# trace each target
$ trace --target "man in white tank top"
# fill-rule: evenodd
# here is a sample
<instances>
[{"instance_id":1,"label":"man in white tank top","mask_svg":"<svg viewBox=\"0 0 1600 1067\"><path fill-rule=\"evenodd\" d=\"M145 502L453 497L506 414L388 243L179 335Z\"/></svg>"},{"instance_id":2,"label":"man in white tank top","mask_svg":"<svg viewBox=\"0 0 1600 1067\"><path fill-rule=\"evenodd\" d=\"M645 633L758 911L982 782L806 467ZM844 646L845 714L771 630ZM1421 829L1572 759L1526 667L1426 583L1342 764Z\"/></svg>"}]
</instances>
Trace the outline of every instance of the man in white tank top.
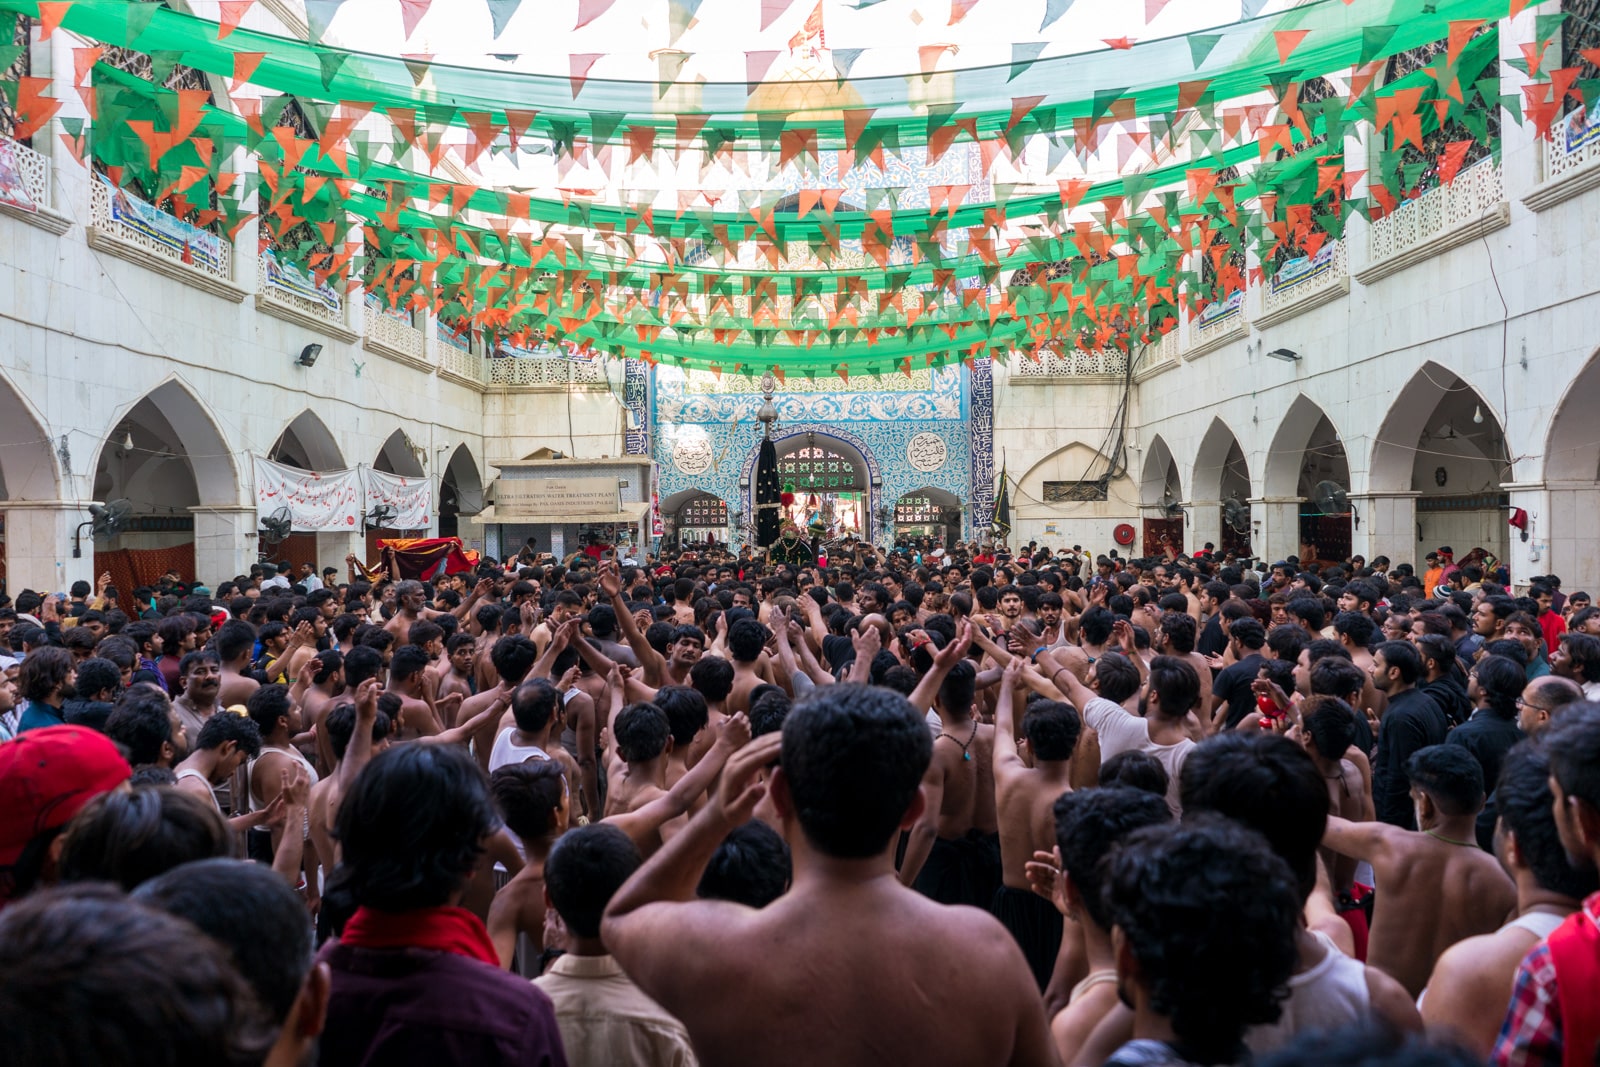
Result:
<instances>
[{"instance_id":1,"label":"man in white tank top","mask_svg":"<svg viewBox=\"0 0 1600 1067\"><path fill-rule=\"evenodd\" d=\"M1486 1060L1494 1047L1522 958L1579 907L1583 898L1597 889L1596 870L1579 871L1568 863L1553 818L1548 759L1536 741L1524 741L1506 754L1495 795L1498 818L1495 839L1495 853L1517 885L1516 916L1496 931L1458 942L1439 957L1419 1004L1429 1032L1459 1043Z\"/></svg>"},{"instance_id":2,"label":"man in white tank top","mask_svg":"<svg viewBox=\"0 0 1600 1067\"><path fill-rule=\"evenodd\" d=\"M316 769L291 742L301 728L301 709L291 702L289 687L279 684L261 686L248 700L246 708L262 734L261 754L249 763L247 769L247 804L250 811L262 810L274 801L283 788L283 772L298 766L303 769L312 787L320 780ZM310 825L308 816L303 820L302 841L310 839ZM275 829L273 836L275 846L282 832ZM315 858L315 850L307 849L307 859ZM308 862L309 871L314 874L317 868Z\"/></svg>"}]
</instances>

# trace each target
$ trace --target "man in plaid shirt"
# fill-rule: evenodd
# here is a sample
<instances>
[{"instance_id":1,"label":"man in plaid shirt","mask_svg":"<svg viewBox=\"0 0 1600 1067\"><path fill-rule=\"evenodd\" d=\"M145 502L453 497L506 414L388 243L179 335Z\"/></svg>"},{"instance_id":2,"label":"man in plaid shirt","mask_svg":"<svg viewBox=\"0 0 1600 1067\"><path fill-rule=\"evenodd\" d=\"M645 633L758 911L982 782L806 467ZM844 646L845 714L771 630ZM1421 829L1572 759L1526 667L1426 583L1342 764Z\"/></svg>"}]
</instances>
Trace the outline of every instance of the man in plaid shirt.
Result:
<instances>
[{"instance_id":1,"label":"man in plaid shirt","mask_svg":"<svg viewBox=\"0 0 1600 1067\"><path fill-rule=\"evenodd\" d=\"M1496 1067L1566 1067L1595 1064L1600 1044L1600 896L1598 892L1524 959L1516 976L1510 1009L1490 1059ZM1544 736L1551 756L1551 787L1555 797L1554 813L1561 840L1572 864L1600 865L1600 706L1593 704L1570 705Z\"/></svg>"}]
</instances>

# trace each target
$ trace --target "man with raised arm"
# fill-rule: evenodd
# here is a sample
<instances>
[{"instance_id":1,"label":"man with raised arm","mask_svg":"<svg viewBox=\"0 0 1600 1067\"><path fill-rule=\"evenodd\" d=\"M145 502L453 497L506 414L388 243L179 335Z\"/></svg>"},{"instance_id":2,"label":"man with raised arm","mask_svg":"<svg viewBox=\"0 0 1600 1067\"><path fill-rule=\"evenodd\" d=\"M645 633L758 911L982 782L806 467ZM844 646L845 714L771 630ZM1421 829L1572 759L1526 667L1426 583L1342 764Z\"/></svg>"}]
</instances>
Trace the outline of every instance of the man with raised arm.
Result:
<instances>
[{"instance_id":1,"label":"man with raised arm","mask_svg":"<svg viewBox=\"0 0 1600 1067\"><path fill-rule=\"evenodd\" d=\"M1006 667L996 705L993 763L1000 834L1002 881L990 909L1019 943L1041 990L1048 984L1062 940L1062 914L1048 901L1030 890L1025 867L1036 851L1048 852L1056 843L1054 806L1058 798L1071 789L1074 752L1082 732L1082 719L1072 705L1043 699L1030 706L1022 718L1022 744L1033 758L1031 768L1020 753L1015 722L1016 689L1023 671L1020 657Z\"/></svg>"},{"instance_id":2,"label":"man with raised arm","mask_svg":"<svg viewBox=\"0 0 1600 1067\"><path fill-rule=\"evenodd\" d=\"M606 911L601 937L639 987L685 1024L702 1064L745 1064L756 1054L767 1067L823 1063L839 1067L884 1063L1048 1064L1053 1062L1041 1001L1020 950L994 918L978 910L942 907L897 883L892 852L898 830L913 825L926 803L919 787L934 747L926 723L905 698L883 689L836 685L818 689L793 707L780 733L760 737L729 759L714 798L616 893ZM793 849L793 888L763 909L694 896L704 868L728 832L747 821L767 790ZM777 759L765 785L756 776Z\"/></svg>"}]
</instances>

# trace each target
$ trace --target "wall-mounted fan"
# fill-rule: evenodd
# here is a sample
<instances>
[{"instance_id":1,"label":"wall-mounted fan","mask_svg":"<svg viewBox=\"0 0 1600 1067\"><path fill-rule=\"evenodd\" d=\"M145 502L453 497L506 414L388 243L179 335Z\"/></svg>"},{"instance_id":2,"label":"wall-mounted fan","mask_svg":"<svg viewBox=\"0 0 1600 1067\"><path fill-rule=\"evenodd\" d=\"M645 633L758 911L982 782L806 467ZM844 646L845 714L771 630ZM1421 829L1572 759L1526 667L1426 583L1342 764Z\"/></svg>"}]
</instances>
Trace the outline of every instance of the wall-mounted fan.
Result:
<instances>
[{"instance_id":1,"label":"wall-mounted fan","mask_svg":"<svg viewBox=\"0 0 1600 1067\"><path fill-rule=\"evenodd\" d=\"M390 528L397 516L398 512L395 506L388 504L378 504L364 515L364 525L370 528Z\"/></svg>"},{"instance_id":2,"label":"wall-mounted fan","mask_svg":"<svg viewBox=\"0 0 1600 1067\"><path fill-rule=\"evenodd\" d=\"M1222 511L1224 523L1230 528L1239 533L1249 533L1250 515L1249 506L1234 496L1223 502Z\"/></svg>"},{"instance_id":3,"label":"wall-mounted fan","mask_svg":"<svg viewBox=\"0 0 1600 1067\"><path fill-rule=\"evenodd\" d=\"M1324 480L1317 483L1313 490L1312 501L1318 512L1323 515L1339 515L1351 513L1346 490L1336 482L1329 480Z\"/></svg>"},{"instance_id":4,"label":"wall-mounted fan","mask_svg":"<svg viewBox=\"0 0 1600 1067\"><path fill-rule=\"evenodd\" d=\"M87 509L91 518L77 527L74 538L73 558L81 558L81 538L85 527L90 529L92 539L97 543L105 543L127 527L133 510L131 501L124 499L115 499L104 504L90 504Z\"/></svg>"},{"instance_id":5,"label":"wall-mounted fan","mask_svg":"<svg viewBox=\"0 0 1600 1067\"><path fill-rule=\"evenodd\" d=\"M292 514L288 506L279 508L269 516L259 520L259 535L261 544L265 546L276 546L288 538L292 532Z\"/></svg>"}]
</instances>

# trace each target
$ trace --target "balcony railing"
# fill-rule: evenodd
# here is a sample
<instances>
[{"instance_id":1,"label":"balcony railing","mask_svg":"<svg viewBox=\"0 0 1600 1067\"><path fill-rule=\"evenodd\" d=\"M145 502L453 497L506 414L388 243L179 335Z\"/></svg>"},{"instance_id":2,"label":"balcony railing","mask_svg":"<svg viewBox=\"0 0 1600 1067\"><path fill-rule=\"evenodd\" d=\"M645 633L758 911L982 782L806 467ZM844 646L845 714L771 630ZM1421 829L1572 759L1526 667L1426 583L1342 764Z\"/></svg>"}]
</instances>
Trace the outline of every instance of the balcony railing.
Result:
<instances>
[{"instance_id":1,"label":"balcony railing","mask_svg":"<svg viewBox=\"0 0 1600 1067\"><path fill-rule=\"evenodd\" d=\"M1047 383L1068 379L1123 379L1128 371L1128 354L1118 349L1101 349L1083 350L1072 347L1060 352L1052 351L1039 351L1036 360L1020 353L1012 353L1010 368L1013 384Z\"/></svg>"},{"instance_id":2,"label":"balcony railing","mask_svg":"<svg viewBox=\"0 0 1600 1067\"><path fill-rule=\"evenodd\" d=\"M1551 138L1543 144L1543 181L1522 199L1526 205L1535 210L1541 210L1600 185L1600 116L1590 116L1580 106L1553 127Z\"/></svg>"},{"instance_id":3,"label":"balcony railing","mask_svg":"<svg viewBox=\"0 0 1600 1067\"><path fill-rule=\"evenodd\" d=\"M265 313L312 327L342 340L353 341L358 335L346 325L344 299L335 288L324 283L316 283L301 267L283 262L269 249L260 255L257 307Z\"/></svg>"},{"instance_id":4,"label":"balcony railing","mask_svg":"<svg viewBox=\"0 0 1600 1067\"><path fill-rule=\"evenodd\" d=\"M1245 291L1239 290L1224 300L1214 301L1202 310L1189 326L1187 343L1183 353L1185 359L1194 359L1247 334L1249 327L1245 314Z\"/></svg>"},{"instance_id":5,"label":"balcony railing","mask_svg":"<svg viewBox=\"0 0 1600 1067\"><path fill-rule=\"evenodd\" d=\"M428 369L425 334L415 326L409 313L385 307L380 298L369 294L364 303L365 347L401 362Z\"/></svg>"},{"instance_id":6,"label":"balcony railing","mask_svg":"<svg viewBox=\"0 0 1600 1067\"><path fill-rule=\"evenodd\" d=\"M71 219L53 209L51 162L48 157L19 142L0 136L0 213L20 218L58 234L70 229Z\"/></svg>"},{"instance_id":7,"label":"balcony railing","mask_svg":"<svg viewBox=\"0 0 1600 1067\"><path fill-rule=\"evenodd\" d=\"M574 360L562 358L522 357L498 357L487 361L488 385L505 387L565 386L583 384L603 385L606 381L603 365L597 360Z\"/></svg>"},{"instance_id":8,"label":"balcony railing","mask_svg":"<svg viewBox=\"0 0 1600 1067\"><path fill-rule=\"evenodd\" d=\"M1135 369L1135 377L1141 380L1175 367L1179 365L1180 342L1179 329L1173 328L1150 344L1146 346L1138 357Z\"/></svg>"},{"instance_id":9,"label":"balcony railing","mask_svg":"<svg viewBox=\"0 0 1600 1067\"><path fill-rule=\"evenodd\" d=\"M88 243L97 249L140 264L165 275L236 302L242 301L246 291L234 283L232 245L226 238L190 224L114 186L99 176L91 185L91 224L88 231Z\"/></svg>"},{"instance_id":10,"label":"balcony railing","mask_svg":"<svg viewBox=\"0 0 1600 1067\"><path fill-rule=\"evenodd\" d=\"M1330 240L1323 245L1314 256L1304 256L1286 262L1263 288L1263 313L1255 324L1259 329L1279 322L1347 294L1350 288L1346 249L1343 241Z\"/></svg>"},{"instance_id":11,"label":"balcony railing","mask_svg":"<svg viewBox=\"0 0 1600 1067\"><path fill-rule=\"evenodd\" d=\"M439 361L438 373L442 377L481 391L488 381L487 361L468 347L465 338L459 338L441 324L437 332Z\"/></svg>"},{"instance_id":12,"label":"balcony railing","mask_svg":"<svg viewBox=\"0 0 1600 1067\"><path fill-rule=\"evenodd\" d=\"M1355 274L1364 285L1416 264L1509 224L1509 206L1505 199L1500 165L1490 156L1460 171L1453 183L1443 184L1398 206L1393 212L1373 222L1369 228L1368 265Z\"/></svg>"}]
</instances>

